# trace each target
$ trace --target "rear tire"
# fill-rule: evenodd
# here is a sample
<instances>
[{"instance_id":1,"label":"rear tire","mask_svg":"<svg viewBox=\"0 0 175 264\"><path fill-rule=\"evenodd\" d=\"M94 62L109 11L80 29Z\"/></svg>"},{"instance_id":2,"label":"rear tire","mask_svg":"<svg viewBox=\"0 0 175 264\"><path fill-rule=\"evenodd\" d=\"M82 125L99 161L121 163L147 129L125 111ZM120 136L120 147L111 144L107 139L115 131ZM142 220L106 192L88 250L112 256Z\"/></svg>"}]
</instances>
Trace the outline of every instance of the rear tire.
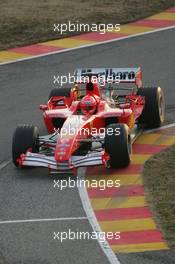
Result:
<instances>
[{"instance_id":1,"label":"rear tire","mask_svg":"<svg viewBox=\"0 0 175 264\"><path fill-rule=\"evenodd\" d=\"M110 166L113 168L125 167L129 165L130 161L131 147L130 136L129 138L127 126L124 124L111 124L107 126L106 131L104 146L105 146L105 151L109 154L110 158ZM120 130L120 134L116 133Z\"/></svg>"},{"instance_id":2,"label":"rear tire","mask_svg":"<svg viewBox=\"0 0 175 264\"><path fill-rule=\"evenodd\" d=\"M159 87L147 87L145 88L139 88L137 94L145 97L145 106L141 115L138 120L139 123L147 127L148 128L155 128L160 127L163 122L164 122L165 116L165 101L163 92L161 88Z\"/></svg>"},{"instance_id":3,"label":"rear tire","mask_svg":"<svg viewBox=\"0 0 175 264\"><path fill-rule=\"evenodd\" d=\"M71 92L71 88L66 88L68 87L64 88L58 88L52 89L49 95L49 98L47 99L49 99L54 96L61 96L70 97Z\"/></svg>"},{"instance_id":4,"label":"rear tire","mask_svg":"<svg viewBox=\"0 0 175 264\"><path fill-rule=\"evenodd\" d=\"M38 140L37 140L39 136L38 129L36 126L30 125L18 125L13 135L12 148L12 157L14 165L18 168L19 164L17 160L21 157L19 156L24 153L25 154L27 150L31 148L32 152L36 153L39 151Z\"/></svg>"}]
</instances>

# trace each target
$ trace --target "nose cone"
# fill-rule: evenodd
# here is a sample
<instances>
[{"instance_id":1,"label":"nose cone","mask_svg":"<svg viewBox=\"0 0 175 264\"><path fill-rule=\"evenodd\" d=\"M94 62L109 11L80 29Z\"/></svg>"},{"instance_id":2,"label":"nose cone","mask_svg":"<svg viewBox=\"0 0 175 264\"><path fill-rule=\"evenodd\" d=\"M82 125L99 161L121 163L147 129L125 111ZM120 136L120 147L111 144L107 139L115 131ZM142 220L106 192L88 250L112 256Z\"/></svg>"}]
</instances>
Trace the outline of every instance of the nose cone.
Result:
<instances>
[{"instance_id":1,"label":"nose cone","mask_svg":"<svg viewBox=\"0 0 175 264\"><path fill-rule=\"evenodd\" d=\"M58 142L56 151L55 152L55 160L58 162L63 162L69 160L70 156L69 155L71 144L68 142L63 141L61 142L62 141Z\"/></svg>"},{"instance_id":2,"label":"nose cone","mask_svg":"<svg viewBox=\"0 0 175 264\"><path fill-rule=\"evenodd\" d=\"M57 162L61 162L68 161L71 157L74 151L78 148L80 143L79 138L79 130L82 126L85 121L85 117L84 116L80 116L74 115L67 119L63 125L57 139L57 143L55 153L55 159Z\"/></svg>"}]
</instances>

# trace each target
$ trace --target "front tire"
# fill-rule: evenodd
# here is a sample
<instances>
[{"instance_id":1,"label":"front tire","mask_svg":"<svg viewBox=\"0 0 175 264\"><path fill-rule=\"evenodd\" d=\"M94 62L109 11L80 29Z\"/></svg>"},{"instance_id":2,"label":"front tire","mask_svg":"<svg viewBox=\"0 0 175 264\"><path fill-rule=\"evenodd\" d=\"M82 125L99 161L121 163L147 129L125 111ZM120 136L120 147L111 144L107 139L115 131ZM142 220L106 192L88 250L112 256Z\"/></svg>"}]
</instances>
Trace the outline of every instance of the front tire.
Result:
<instances>
[{"instance_id":1,"label":"front tire","mask_svg":"<svg viewBox=\"0 0 175 264\"><path fill-rule=\"evenodd\" d=\"M37 127L32 125L18 125L13 135L12 146L12 157L14 165L17 167L19 166L18 159L19 159L21 154L25 154L28 149L31 149L32 152L36 153L39 151L38 140L39 135Z\"/></svg>"},{"instance_id":2,"label":"front tire","mask_svg":"<svg viewBox=\"0 0 175 264\"><path fill-rule=\"evenodd\" d=\"M109 154L110 158L110 166L113 168L125 167L129 165L130 161L131 148L131 144L127 126L124 124L111 124L107 126L106 131L104 146L105 146L105 151ZM120 132L120 134L117 133Z\"/></svg>"}]
</instances>

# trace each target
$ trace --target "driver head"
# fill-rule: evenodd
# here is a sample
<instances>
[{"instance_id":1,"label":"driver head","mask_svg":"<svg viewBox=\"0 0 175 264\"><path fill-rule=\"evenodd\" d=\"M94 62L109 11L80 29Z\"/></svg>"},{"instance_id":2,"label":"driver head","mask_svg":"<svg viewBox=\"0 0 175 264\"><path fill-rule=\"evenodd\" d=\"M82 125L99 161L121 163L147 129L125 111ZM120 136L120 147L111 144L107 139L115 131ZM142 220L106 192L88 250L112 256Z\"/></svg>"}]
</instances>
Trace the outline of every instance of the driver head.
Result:
<instances>
[{"instance_id":1,"label":"driver head","mask_svg":"<svg viewBox=\"0 0 175 264\"><path fill-rule=\"evenodd\" d=\"M95 113L97 108L97 103L96 99L92 96L91 95L87 95L81 100L80 104L81 110L85 115L91 115Z\"/></svg>"}]
</instances>

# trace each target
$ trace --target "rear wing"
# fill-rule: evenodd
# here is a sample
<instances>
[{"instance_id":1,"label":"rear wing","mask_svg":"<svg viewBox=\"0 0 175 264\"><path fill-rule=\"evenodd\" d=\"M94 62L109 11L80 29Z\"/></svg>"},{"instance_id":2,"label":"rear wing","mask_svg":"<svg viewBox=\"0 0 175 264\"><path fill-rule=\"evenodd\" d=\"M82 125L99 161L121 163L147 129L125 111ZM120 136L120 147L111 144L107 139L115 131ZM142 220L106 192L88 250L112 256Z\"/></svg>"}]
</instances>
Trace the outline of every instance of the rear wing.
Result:
<instances>
[{"instance_id":1,"label":"rear wing","mask_svg":"<svg viewBox=\"0 0 175 264\"><path fill-rule=\"evenodd\" d=\"M75 78L77 81L77 83L83 83L87 82L87 79L84 77L91 76L98 76L99 79L104 79L106 83L133 83L140 87L142 86L142 72L140 67L136 67L138 68L80 68L75 70L74 74Z\"/></svg>"}]
</instances>

